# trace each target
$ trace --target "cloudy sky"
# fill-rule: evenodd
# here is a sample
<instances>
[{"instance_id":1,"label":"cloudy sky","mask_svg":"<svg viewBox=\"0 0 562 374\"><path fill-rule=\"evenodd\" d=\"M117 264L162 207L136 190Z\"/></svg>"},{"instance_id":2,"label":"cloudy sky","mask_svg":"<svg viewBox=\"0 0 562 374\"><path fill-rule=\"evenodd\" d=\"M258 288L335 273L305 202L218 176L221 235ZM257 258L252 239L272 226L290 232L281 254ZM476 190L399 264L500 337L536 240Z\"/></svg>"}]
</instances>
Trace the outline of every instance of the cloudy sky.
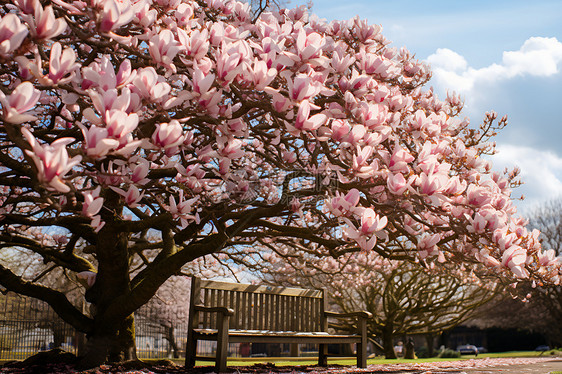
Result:
<instances>
[{"instance_id":1,"label":"cloudy sky","mask_svg":"<svg viewBox=\"0 0 562 374\"><path fill-rule=\"evenodd\" d=\"M314 0L312 12L327 20L352 18L357 15L371 23L382 25L384 35L397 47L405 46L418 58L429 62L434 73L431 83L440 97L444 97L447 90L459 92L465 101L464 114L477 126L486 111L494 110L501 116L508 114L509 124L496 139L500 153L492 157L495 170L516 166L520 167L525 185L514 192L516 196L525 195L525 200L517 203L522 212L528 212L536 205L562 195L562 0L546 0L523 1L517 0L425 1L407 0ZM291 6L305 4L306 0L292 0Z\"/></svg>"}]
</instances>

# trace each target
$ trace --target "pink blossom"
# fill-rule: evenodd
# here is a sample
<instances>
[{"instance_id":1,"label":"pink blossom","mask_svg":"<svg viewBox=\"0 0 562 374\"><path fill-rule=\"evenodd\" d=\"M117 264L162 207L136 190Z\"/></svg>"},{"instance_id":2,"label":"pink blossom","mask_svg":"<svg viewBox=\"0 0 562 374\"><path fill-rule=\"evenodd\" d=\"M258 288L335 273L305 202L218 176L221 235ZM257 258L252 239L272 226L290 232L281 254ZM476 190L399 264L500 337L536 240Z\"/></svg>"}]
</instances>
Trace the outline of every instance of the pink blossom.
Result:
<instances>
[{"instance_id":1,"label":"pink blossom","mask_svg":"<svg viewBox=\"0 0 562 374\"><path fill-rule=\"evenodd\" d=\"M85 191L81 193L84 197L84 202L82 208L82 215L91 218L98 214L102 207L104 202L104 198L99 195L101 189L100 185L92 191Z\"/></svg>"},{"instance_id":2,"label":"pink blossom","mask_svg":"<svg viewBox=\"0 0 562 374\"><path fill-rule=\"evenodd\" d=\"M316 95L320 92L321 86L318 82L312 81L310 76L303 74L299 74L292 80L288 80L288 86L289 96L293 101L300 102Z\"/></svg>"},{"instance_id":3,"label":"pink blossom","mask_svg":"<svg viewBox=\"0 0 562 374\"><path fill-rule=\"evenodd\" d=\"M62 18L55 18L54 12L52 6L48 6L44 8L37 2L34 6L34 17L28 16L25 18L30 26L31 35L35 38L40 39L51 39L61 34L67 27L66 21Z\"/></svg>"},{"instance_id":4,"label":"pink blossom","mask_svg":"<svg viewBox=\"0 0 562 374\"><path fill-rule=\"evenodd\" d=\"M332 131L332 139L336 140L337 141L341 141L345 139L347 135L350 131L351 127L347 121L339 120L338 121L337 119L332 121L331 127Z\"/></svg>"},{"instance_id":5,"label":"pink blossom","mask_svg":"<svg viewBox=\"0 0 562 374\"><path fill-rule=\"evenodd\" d=\"M186 51L186 55L196 60L199 60L205 57L209 49L210 42L209 41L209 35L207 29L199 30L193 30L189 35L184 31L182 29L178 29L178 37L179 41L182 45Z\"/></svg>"},{"instance_id":6,"label":"pink blossom","mask_svg":"<svg viewBox=\"0 0 562 374\"><path fill-rule=\"evenodd\" d=\"M134 18L134 12L130 2L130 0L104 0L99 2L104 6L99 12L98 19L98 27L100 32L109 32L115 30L128 23Z\"/></svg>"},{"instance_id":7,"label":"pink blossom","mask_svg":"<svg viewBox=\"0 0 562 374\"><path fill-rule=\"evenodd\" d=\"M415 158L407 151L397 145L394 149L388 166L390 170L394 172L407 173L409 172L408 164L412 162Z\"/></svg>"},{"instance_id":8,"label":"pink blossom","mask_svg":"<svg viewBox=\"0 0 562 374\"><path fill-rule=\"evenodd\" d=\"M229 159L236 159L242 157L245 153L243 149L242 150L243 143L240 139L232 138L228 139L224 139L220 138L218 142L218 152L220 156L225 157Z\"/></svg>"},{"instance_id":9,"label":"pink blossom","mask_svg":"<svg viewBox=\"0 0 562 374\"><path fill-rule=\"evenodd\" d=\"M14 2L20 9L23 13L28 14L33 14L35 11L36 7L40 6L39 1L40 0L14 0Z\"/></svg>"},{"instance_id":10,"label":"pink blossom","mask_svg":"<svg viewBox=\"0 0 562 374\"><path fill-rule=\"evenodd\" d=\"M195 221L198 222L199 218L197 214L193 215L193 204L198 200L198 196L191 199L184 200L183 194L184 190L180 190L177 204L174 197L170 194L169 201L169 207L167 207L168 212L170 212L175 220L179 218L181 223L181 227L184 228L191 222Z\"/></svg>"},{"instance_id":11,"label":"pink blossom","mask_svg":"<svg viewBox=\"0 0 562 374\"><path fill-rule=\"evenodd\" d=\"M514 245L505 250L502 255L502 265L509 268L517 277L522 278L527 278L529 274L524 266L527 259L526 251L522 248L518 246Z\"/></svg>"},{"instance_id":12,"label":"pink blossom","mask_svg":"<svg viewBox=\"0 0 562 374\"><path fill-rule=\"evenodd\" d=\"M478 186L474 184L469 184L467 191L467 203L474 206L479 207L489 203L491 199L490 192L484 188Z\"/></svg>"},{"instance_id":13,"label":"pink blossom","mask_svg":"<svg viewBox=\"0 0 562 374\"><path fill-rule=\"evenodd\" d=\"M116 149L119 145L119 141L115 139L109 138L108 129L100 127L94 125L88 128L83 125L79 125L83 134L85 143L84 146L86 153L89 157L96 158L104 158L108 154Z\"/></svg>"},{"instance_id":14,"label":"pink blossom","mask_svg":"<svg viewBox=\"0 0 562 374\"><path fill-rule=\"evenodd\" d=\"M51 85L62 84L68 82L73 78L74 72L79 66L76 62L76 56L74 50L71 48L65 48L61 54L62 47L57 41L51 48L49 68L49 73L44 81Z\"/></svg>"},{"instance_id":15,"label":"pink blossom","mask_svg":"<svg viewBox=\"0 0 562 374\"><path fill-rule=\"evenodd\" d=\"M328 208L331 213L338 217L347 215L348 213L353 212L360 200L360 193L357 189L353 188L348 192L345 196L339 192L336 192L336 196L330 199L326 202Z\"/></svg>"},{"instance_id":16,"label":"pink blossom","mask_svg":"<svg viewBox=\"0 0 562 374\"><path fill-rule=\"evenodd\" d=\"M73 138L61 138L54 141L53 143L40 145L30 131L25 128L21 129L23 135L33 149L25 151L33 160L37 169L37 177L40 183L42 183L50 190L66 193L70 191L70 187L61 180L75 165L79 164L81 160L81 156L76 156L71 159L68 156L66 146L76 140Z\"/></svg>"},{"instance_id":17,"label":"pink blossom","mask_svg":"<svg viewBox=\"0 0 562 374\"><path fill-rule=\"evenodd\" d=\"M177 120L173 120L167 123L156 124L156 129L152 136L152 143L157 146L165 150L166 154L169 155L177 153L179 150L179 146L184 142L185 138L183 128Z\"/></svg>"},{"instance_id":18,"label":"pink blossom","mask_svg":"<svg viewBox=\"0 0 562 374\"><path fill-rule=\"evenodd\" d=\"M266 61L261 61L256 58L254 60L254 65L252 71L252 79L256 89L259 90L263 90L266 86L270 84L277 75L277 70L273 68L268 68Z\"/></svg>"},{"instance_id":19,"label":"pink blossom","mask_svg":"<svg viewBox=\"0 0 562 374\"><path fill-rule=\"evenodd\" d=\"M300 29L296 41L297 54L300 60L308 60L312 58L316 58L322 56L322 49L324 45L325 41L321 35L314 32L307 35L305 31L302 29Z\"/></svg>"},{"instance_id":20,"label":"pink blossom","mask_svg":"<svg viewBox=\"0 0 562 374\"><path fill-rule=\"evenodd\" d=\"M404 177L401 173L391 173L388 175L387 184L389 190L392 194L399 195L403 194L409 186L410 184Z\"/></svg>"},{"instance_id":21,"label":"pink blossom","mask_svg":"<svg viewBox=\"0 0 562 374\"><path fill-rule=\"evenodd\" d=\"M158 75L153 67L149 67L147 68L139 69L136 76L133 80L134 90L142 97L159 102L163 101L169 93L171 89L170 85L163 80L163 78Z\"/></svg>"},{"instance_id":22,"label":"pink blossom","mask_svg":"<svg viewBox=\"0 0 562 374\"><path fill-rule=\"evenodd\" d=\"M164 29L150 39L149 44L149 53L155 62L169 68L176 69L173 66L173 60L177 54L182 48L179 43L175 40L174 36L170 30Z\"/></svg>"},{"instance_id":23,"label":"pink blossom","mask_svg":"<svg viewBox=\"0 0 562 374\"><path fill-rule=\"evenodd\" d=\"M381 217L371 208L363 208L361 210L360 217L361 223L358 229L347 217L342 219L348 224L344 229L344 235L349 238L355 240L363 250L371 250L375 245L377 241L377 238L384 239L388 236L383 230L386 226L388 222L387 217Z\"/></svg>"},{"instance_id":24,"label":"pink blossom","mask_svg":"<svg viewBox=\"0 0 562 374\"><path fill-rule=\"evenodd\" d=\"M124 87L119 94L116 88L105 91L103 90L89 90L88 93L96 110L101 114L103 114L107 111L115 110L130 113L140 104L140 98L136 93L132 93L127 87ZM97 124L101 124L102 120L96 116L92 108L86 108L83 115L91 122Z\"/></svg>"},{"instance_id":25,"label":"pink blossom","mask_svg":"<svg viewBox=\"0 0 562 374\"><path fill-rule=\"evenodd\" d=\"M123 189L112 186L108 187L123 197L126 205L131 208L137 207L139 202L144 197L144 192L140 192L140 190L134 185L130 185L128 190L124 191Z\"/></svg>"},{"instance_id":26,"label":"pink blossom","mask_svg":"<svg viewBox=\"0 0 562 374\"><path fill-rule=\"evenodd\" d=\"M445 194L446 193L450 195L459 195L463 193L466 189L467 187L467 183L465 180L461 180L458 176L453 176L453 177L449 179L443 190Z\"/></svg>"},{"instance_id":27,"label":"pink blossom","mask_svg":"<svg viewBox=\"0 0 562 374\"><path fill-rule=\"evenodd\" d=\"M2 110L3 120L10 123L19 124L24 122L33 121L37 119L35 116L25 113L34 107L39 99L41 92L34 88L30 82L23 82L16 87L7 98L1 90L0 93L0 102L2 105Z\"/></svg>"},{"instance_id":28,"label":"pink blossom","mask_svg":"<svg viewBox=\"0 0 562 374\"><path fill-rule=\"evenodd\" d=\"M383 230L387 223L387 218L383 216L382 218L377 214L376 214L372 208L368 208L363 210L361 217L361 225L359 229L362 235L369 235L378 231Z\"/></svg>"},{"instance_id":29,"label":"pink blossom","mask_svg":"<svg viewBox=\"0 0 562 374\"><path fill-rule=\"evenodd\" d=\"M417 244L418 250L418 254L421 259L423 259L433 255L437 254L438 250L437 245L441 239L441 235L437 234L423 234L419 239Z\"/></svg>"},{"instance_id":30,"label":"pink blossom","mask_svg":"<svg viewBox=\"0 0 562 374\"><path fill-rule=\"evenodd\" d=\"M296 134L302 131L313 131L317 129L326 122L327 116L321 113L310 116L310 112L312 108L312 104L308 101L303 101L300 105L298 110L296 119L294 125L289 126L289 131L290 131Z\"/></svg>"},{"instance_id":31,"label":"pink blossom","mask_svg":"<svg viewBox=\"0 0 562 374\"><path fill-rule=\"evenodd\" d=\"M539 265L544 266L549 266L553 265L557 263L556 252L554 249L548 249L550 250L539 251L537 254L538 261Z\"/></svg>"},{"instance_id":32,"label":"pink blossom","mask_svg":"<svg viewBox=\"0 0 562 374\"><path fill-rule=\"evenodd\" d=\"M143 185L149 182L151 180L146 178L150 170L150 162L143 158L139 158L137 165L133 168L133 172L131 176L131 182L138 184Z\"/></svg>"},{"instance_id":33,"label":"pink blossom","mask_svg":"<svg viewBox=\"0 0 562 374\"><path fill-rule=\"evenodd\" d=\"M0 19L0 54L5 55L12 53L21 45L28 33L28 29L22 24L17 16L13 13L9 13Z\"/></svg>"},{"instance_id":34,"label":"pink blossom","mask_svg":"<svg viewBox=\"0 0 562 374\"><path fill-rule=\"evenodd\" d=\"M128 114L125 112L118 110L113 109L105 112L104 121L105 122L108 136L113 138L119 141L121 145L125 145L125 143L129 140L127 136L133 132L137 127L139 120L138 114L134 113Z\"/></svg>"},{"instance_id":35,"label":"pink blossom","mask_svg":"<svg viewBox=\"0 0 562 374\"><path fill-rule=\"evenodd\" d=\"M82 84L83 88L98 87L103 91L106 92L122 86L129 83L136 75L136 71L131 71L131 64L128 59L124 60L120 65L118 73L116 75L113 66L108 55L101 56L100 62L92 62L89 66L82 69L83 80ZM88 87L84 87L85 83L89 85Z\"/></svg>"}]
</instances>

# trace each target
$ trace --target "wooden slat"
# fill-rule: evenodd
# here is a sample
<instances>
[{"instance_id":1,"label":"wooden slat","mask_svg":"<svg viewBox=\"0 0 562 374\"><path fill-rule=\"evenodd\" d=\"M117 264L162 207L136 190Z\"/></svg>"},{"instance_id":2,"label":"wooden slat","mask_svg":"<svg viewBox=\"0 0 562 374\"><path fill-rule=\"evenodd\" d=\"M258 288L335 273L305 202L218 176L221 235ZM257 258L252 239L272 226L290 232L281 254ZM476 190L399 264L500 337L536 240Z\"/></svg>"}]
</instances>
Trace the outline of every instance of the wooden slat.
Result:
<instances>
[{"instance_id":1,"label":"wooden slat","mask_svg":"<svg viewBox=\"0 0 562 374\"><path fill-rule=\"evenodd\" d=\"M203 328L210 328L209 319L209 313L200 313L202 317L202 320ZM203 305L210 305L209 302L209 298L210 290L208 289L204 289L203 292Z\"/></svg>"},{"instance_id":2,"label":"wooden slat","mask_svg":"<svg viewBox=\"0 0 562 374\"><path fill-rule=\"evenodd\" d=\"M296 320L295 316L296 310L296 298L290 295L289 299L290 307L288 308L289 312L289 317L291 321L290 329L288 330L293 331L297 331Z\"/></svg>"},{"instance_id":3,"label":"wooden slat","mask_svg":"<svg viewBox=\"0 0 562 374\"><path fill-rule=\"evenodd\" d=\"M302 327L304 332L305 331L311 331L310 314L310 306L311 308L310 302L310 298L304 298L304 309L303 318L304 322Z\"/></svg>"},{"instance_id":4,"label":"wooden slat","mask_svg":"<svg viewBox=\"0 0 562 374\"><path fill-rule=\"evenodd\" d=\"M235 311L236 329L242 329L242 320L241 322L242 315L241 317L242 311L242 307L241 294L240 292L236 292L236 307Z\"/></svg>"},{"instance_id":5,"label":"wooden slat","mask_svg":"<svg viewBox=\"0 0 562 374\"><path fill-rule=\"evenodd\" d=\"M217 289L235 291L270 294L275 294L291 296L302 296L320 298L322 297L322 290L302 289L276 286L256 285L223 282L206 280L201 280L201 287L208 289Z\"/></svg>"},{"instance_id":6,"label":"wooden slat","mask_svg":"<svg viewBox=\"0 0 562 374\"><path fill-rule=\"evenodd\" d=\"M252 299L252 310L251 319L252 319L251 323L252 329L259 329L258 321L259 321L258 315L259 309L259 294L253 293L251 293Z\"/></svg>"},{"instance_id":7,"label":"wooden slat","mask_svg":"<svg viewBox=\"0 0 562 374\"><path fill-rule=\"evenodd\" d=\"M210 294L209 305L214 306L216 306L215 300L216 296L216 290L214 289L210 289ZM217 328L216 319L216 313L210 313L210 325L212 329L216 329Z\"/></svg>"},{"instance_id":8,"label":"wooden slat","mask_svg":"<svg viewBox=\"0 0 562 374\"><path fill-rule=\"evenodd\" d=\"M280 296L278 295L272 295L273 297L274 302L273 315L273 330L276 331L281 331L279 318L280 314L280 301L279 303Z\"/></svg>"},{"instance_id":9,"label":"wooden slat","mask_svg":"<svg viewBox=\"0 0 562 374\"><path fill-rule=\"evenodd\" d=\"M228 291L229 303L229 307L235 311L235 313L232 317L230 321L232 330L233 329L237 329L237 325L238 321L237 319L238 311L236 303L236 292L234 292L230 291L229 293Z\"/></svg>"},{"instance_id":10,"label":"wooden slat","mask_svg":"<svg viewBox=\"0 0 562 374\"><path fill-rule=\"evenodd\" d=\"M273 304L273 295L269 294L265 294L263 295L264 299L264 312L263 321L264 325L267 329L272 330L271 316L271 312Z\"/></svg>"}]
</instances>

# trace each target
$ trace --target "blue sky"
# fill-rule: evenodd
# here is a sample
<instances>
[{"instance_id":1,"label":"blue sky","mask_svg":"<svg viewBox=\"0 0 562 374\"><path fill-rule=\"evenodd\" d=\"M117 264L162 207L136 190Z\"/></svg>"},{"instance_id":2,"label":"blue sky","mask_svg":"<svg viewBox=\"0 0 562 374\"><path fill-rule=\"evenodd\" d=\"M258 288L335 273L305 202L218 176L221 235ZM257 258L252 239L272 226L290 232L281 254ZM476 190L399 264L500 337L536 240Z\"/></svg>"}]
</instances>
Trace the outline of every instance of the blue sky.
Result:
<instances>
[{"instance_id":1,"label":"blue sky","mask_svg":"<svg viewBox=\"0 0 562 374\"><path fill-rule=\"evenodd\" d=\"M430 83L442 98L448 90L459 92L465 101L464 115L470 118L472 124L477 125L486 111L494 110L501 116L508 114L509 124L496 139L499 153L492 158L496 170L516 166L520 167L525 185L515 191L514 196L525 195L525 200L516 204L524 214L545 201L562 196L562 1L544 0L526 1L512 0L432 1L314 0L312 13L328 20L352 18L357 15L383 27L383 34L396 47L405 46L420 59L430 62L434 75ZM290 6L305 4L306 0L292 0Z\"/></svg>"}]
</instances>

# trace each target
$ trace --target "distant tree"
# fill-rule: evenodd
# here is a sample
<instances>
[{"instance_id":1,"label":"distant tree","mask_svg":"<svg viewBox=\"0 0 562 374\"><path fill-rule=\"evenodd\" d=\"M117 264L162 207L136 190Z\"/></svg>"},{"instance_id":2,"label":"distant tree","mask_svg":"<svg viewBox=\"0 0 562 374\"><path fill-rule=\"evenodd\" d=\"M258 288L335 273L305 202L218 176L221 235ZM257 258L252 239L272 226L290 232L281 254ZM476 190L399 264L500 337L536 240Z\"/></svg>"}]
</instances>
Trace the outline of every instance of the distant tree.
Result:
<instances>
[{"instance_id":1,"label":"distant tree","mask_svg":"<svg viewBox=\"0 0 562 374\"><path fill-rule=\"evenodd\" d=\"M458 117L463 104L455 94L440 101L432 91L421 88L432 77L428 68L405 49L391 48L378 27L357 19L327 23L307 14L306 7L253 14L249 4L231 0L68 0L13 0L0 6L0 105L0 249L24 248L50 267L78 274L85 282L88 313L76 307L61 290L41 284L5 265L0 266L0 286L48 302L66 322L88 335L87 353L79 360L83 367L96 366L108 360L135 359L134 312L151 299L166 279L181 272L182 266L210 254L226 262L229 256L242 256L258 243L283 241L293 252L312 251L320 257L337 257L350 252L373 251L384 257L491 273L509 282L530 278L559 282L560 265L539 247L536 233L526 230L510 199L513 175L494 173L483 155L494 152L490 136L507 121L488 113L481 128L469 128L468 121Z\"/></svg>"},{"instance_id":2,"label":"distant tree","mask_svg":"<svg viewBox=\"0 0 562 374\"><path fill-rule=\"evenodd\" d=\"M275 256L266 256L272 262L265 265L260 275L263 280L272 283L325 289L331 301L341 312L350 312L364 310L371 312L374 317L367 323L372 342L381 339L385 358L396 358L393 341L395 336L411 334L433 335L452 328L468 319L476 309L494 297L496 287L494 283L483 283L474 276L470 277L466 273L446 274L415 264L384 259L373 252L356 254L345 255L337 259L323 259L309 258L305 260L293 257L283 258ZM338 327L350 331L354 326L340 322Z\"/></svg>"}]
</instances>

